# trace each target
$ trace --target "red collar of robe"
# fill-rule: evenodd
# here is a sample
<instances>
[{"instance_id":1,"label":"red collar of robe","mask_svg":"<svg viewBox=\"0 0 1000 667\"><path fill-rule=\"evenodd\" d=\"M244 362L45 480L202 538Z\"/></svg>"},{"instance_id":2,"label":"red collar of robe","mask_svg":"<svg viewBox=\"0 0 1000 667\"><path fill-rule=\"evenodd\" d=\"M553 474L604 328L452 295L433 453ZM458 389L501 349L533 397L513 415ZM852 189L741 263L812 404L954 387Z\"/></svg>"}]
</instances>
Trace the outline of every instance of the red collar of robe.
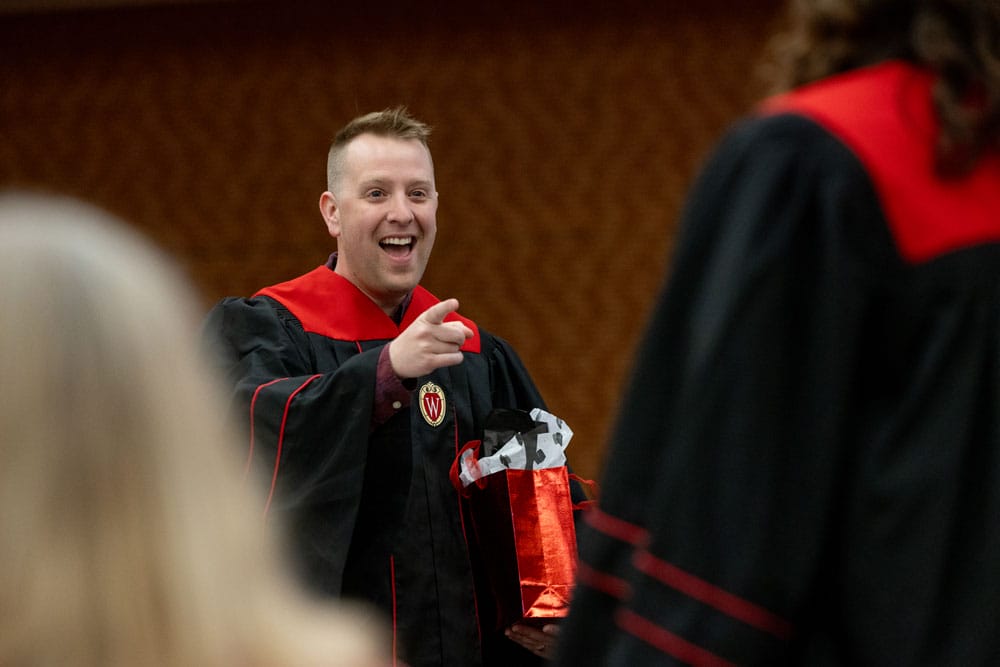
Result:
<instances>
[{"instance_id":1,"label":"red collar of robe","mask_svg":"<svg viewBox=\"0 0 1000 667\"><path fill-rule=\"evenodd\" d=\"M324 265L289 281L262 289L254 296L268 296L285 306L301 323L305 331L337 340L358 341L394 339L428 308L441 300L419 285L413 290L412 297L399 326L376 304L350 281ZM445 321L461 321L475 333L461 347L462 351L480 353L481 344L478 326L471 320L453 312L445 316Z\"/></svg>"},{"instance_id":2,"label":"red collar of robe","mask_svg":"<svg viewBox=\"0 0 1000 667\"><path fill-rule=\"evenodd\" d=\"M931 102L931 89L935 81L933 74L904 61L891 60L824 79L766 101L762 109L768 113L792 112L807 116L826 128L854 153L869 172L901 254L908 262L919 263L971 245L1000 241L1000 218L997 213L1000 178L1000 156L996 152L981 157L973 171L961 178L945 180L936 177L934 166L934 143L940 126Z\"/></svg>"}]
</instances>

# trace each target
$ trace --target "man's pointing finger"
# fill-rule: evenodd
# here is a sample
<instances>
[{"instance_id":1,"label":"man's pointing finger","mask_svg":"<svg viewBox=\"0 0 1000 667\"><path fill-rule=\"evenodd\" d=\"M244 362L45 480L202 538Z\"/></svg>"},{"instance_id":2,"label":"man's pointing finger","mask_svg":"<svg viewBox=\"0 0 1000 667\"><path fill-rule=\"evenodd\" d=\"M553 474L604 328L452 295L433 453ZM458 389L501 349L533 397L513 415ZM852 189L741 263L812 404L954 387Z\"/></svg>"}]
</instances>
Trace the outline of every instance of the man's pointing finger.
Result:
<instances>
[{"instance_id":1,"label":"man's pointing finger","mask_svg":"<svg viewBox=\"0 0 1000 667\"><path fill-rule=\"evenodd\" d=\"M459 304L458 300L454 298L450 298L440 302L432 306L423 312L420 317L429 324L438 325L443 323L444 319L449 313L457 311Z\"/></svg>"}]
</instances>

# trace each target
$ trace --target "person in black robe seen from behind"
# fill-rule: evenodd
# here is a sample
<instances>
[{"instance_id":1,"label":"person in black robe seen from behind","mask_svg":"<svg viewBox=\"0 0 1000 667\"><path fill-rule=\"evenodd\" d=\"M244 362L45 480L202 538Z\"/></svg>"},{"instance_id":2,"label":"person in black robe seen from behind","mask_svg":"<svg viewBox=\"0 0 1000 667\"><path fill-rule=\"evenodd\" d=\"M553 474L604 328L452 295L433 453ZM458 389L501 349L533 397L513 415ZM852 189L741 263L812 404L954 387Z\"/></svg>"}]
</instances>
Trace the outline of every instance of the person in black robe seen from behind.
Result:
<instances>
[{"instance_id":1,"label":"person in black robe seen from behind","mask_svg":"<svg viewBox=\"0 0 1000 667\"><path fill-rule=\"evenodd\" d=\"M1000 4L993 0L797 0L791 30L782 42L788 86L728 133L705 166L688 200L670 276L649 323L610 443L597 507L583 521L576 589L557 649L557 664L570 666L715 665L1000 665L1000 259Z\"/></svg>"},{"instance_id":2,"label":"person in black robe seen from behind","mask_svg":"<svg viewBox=\"0 0 1000 667\"><path fill-rule=\"evenodd\" d=\"M496 604L483 580L466 509L447 474L460 446L481 437L485 418L494 408L546 408L535 385L511 345L458 314L457 299L438 300L419 284L435 241L438 197L426 126L398 107L365 115L351 121L336 135L328 156L328 190L320 197L319 208L338 249L325 264L298 278L262 290L250 298L225 298L207 315L205 331L235 387L235 406L244 419L249 416L250 458L270 482L266 512L288 516L294 550L307 582L321 594L372 601L389 616L393 630L393 658L412 666L538 665L554 646L556 626L496 628Z\"/></svg>"}]
</instances>

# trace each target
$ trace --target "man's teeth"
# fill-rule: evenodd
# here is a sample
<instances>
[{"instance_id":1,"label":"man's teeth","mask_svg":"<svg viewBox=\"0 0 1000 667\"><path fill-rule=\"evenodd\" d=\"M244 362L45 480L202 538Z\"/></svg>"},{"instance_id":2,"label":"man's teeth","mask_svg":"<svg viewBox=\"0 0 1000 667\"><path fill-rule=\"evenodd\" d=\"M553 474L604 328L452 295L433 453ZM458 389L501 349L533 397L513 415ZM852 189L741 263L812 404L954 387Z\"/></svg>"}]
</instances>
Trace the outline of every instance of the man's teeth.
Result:
<instances>
[{"instance_id":1,"label":"man's teeth","mask_svg":"<svg viewBox=\"0 0 1000 667\"><path fill-rule=\"evenodd\" d=\"M387 238L382 240L379 244L386 245L395 245L402 246L411 244L412 239L408 237L404 238L397 238Z\"/></svg>"}]
</instances>

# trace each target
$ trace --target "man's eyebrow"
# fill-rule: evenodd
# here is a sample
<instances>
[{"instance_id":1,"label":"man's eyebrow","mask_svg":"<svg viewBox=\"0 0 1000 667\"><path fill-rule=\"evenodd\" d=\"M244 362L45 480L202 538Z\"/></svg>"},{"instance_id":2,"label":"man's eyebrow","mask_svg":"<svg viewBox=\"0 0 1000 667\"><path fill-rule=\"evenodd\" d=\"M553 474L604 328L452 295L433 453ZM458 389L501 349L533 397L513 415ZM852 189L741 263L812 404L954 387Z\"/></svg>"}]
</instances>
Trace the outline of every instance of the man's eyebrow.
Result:
<instances>
[{"instance_id":1,"label":"man's eyebrow","mask_svg":"<svg viewBox=\"0 0 1000 667\"><path fill-rule=\"evenodd\" d=\"M424 189L433 192L435 188L433 179L419 178L409 181L404 181L400 184L399 180L391 175L387 174L375 174L358 181L355 186L357 188L356 192L360 194L365 192L373 188L377 188L390 191L395 187L401 187L405 192L414 189Z\"/></svg>"},{"instance_id":2,"label":"man's eyebrow","mask_svg":"<svg viewBox=\"0 0 1000 667\"><path fill-rule=\"evenodd\" d=\"M359 182L358 184L360 188L367 188L375 186L384 187L396 183L395 179L387 177L375 176ZM418 187L429 188L433 188L433 181L425 179L416 179L414 180L405 182L404 185L407 188Z\"/></svg>"}]
</instances>

